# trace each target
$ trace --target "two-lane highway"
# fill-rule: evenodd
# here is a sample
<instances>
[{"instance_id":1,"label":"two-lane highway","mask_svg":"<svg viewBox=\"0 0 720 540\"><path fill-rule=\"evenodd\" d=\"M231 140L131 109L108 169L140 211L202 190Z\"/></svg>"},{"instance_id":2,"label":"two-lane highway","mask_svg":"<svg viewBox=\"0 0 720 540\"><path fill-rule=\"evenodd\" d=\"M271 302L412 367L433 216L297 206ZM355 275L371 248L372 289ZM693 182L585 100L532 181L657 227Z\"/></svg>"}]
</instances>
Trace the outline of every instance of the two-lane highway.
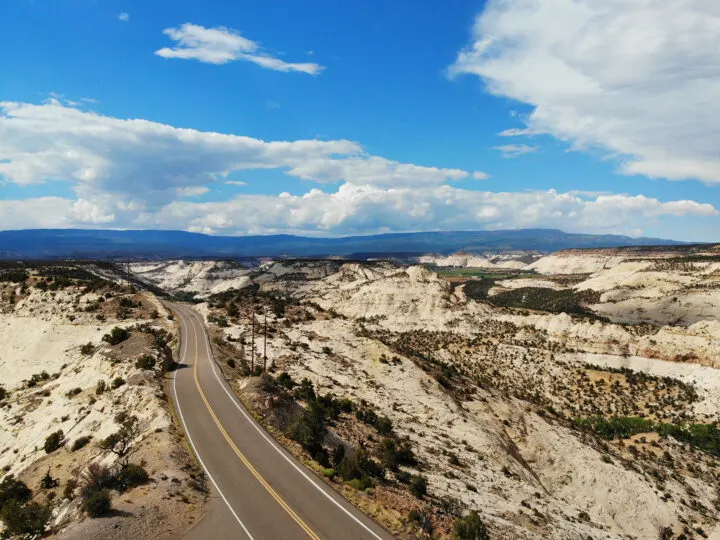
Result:
<instances>
[{"instance_id":1,"label":"two-lane highway","mask_svg":"<svg viewBox=\"0 0 720 540\"><path fill-rule=\"evenodd\" d=\"M167 303L179 320L181 333L180 367L174 372L171 391L181 421L193 450L207 473L224 507L214 507L208 516L190 532L187 538L253 538L258 540L267 538L358 539L392 539L388 532L352 506L278 445L255 421L231 391L213 359L206 331L199 314L187 306Z\"/></svg>"}]
</instances>

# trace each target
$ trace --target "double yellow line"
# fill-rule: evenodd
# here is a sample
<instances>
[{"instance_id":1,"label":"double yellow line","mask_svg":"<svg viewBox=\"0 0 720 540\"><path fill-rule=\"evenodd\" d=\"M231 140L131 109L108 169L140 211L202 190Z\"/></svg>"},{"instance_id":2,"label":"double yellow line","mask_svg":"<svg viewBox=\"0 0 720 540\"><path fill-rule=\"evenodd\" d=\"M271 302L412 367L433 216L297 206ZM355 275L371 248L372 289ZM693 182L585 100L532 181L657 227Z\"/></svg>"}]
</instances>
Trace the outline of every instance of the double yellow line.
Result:
<instances>
[{"instance_id":1,"label":"double yellow line","mask_svg":"<svg viewBox=\"0 0 720 540\"><path fill-rule=\"evenodd\" d=\"M262 476L238 448L227 432L214 411L200 385L198 375L198 343L199 343L197 330L193 321L193 330L195 338L195 356L193 373L196 386L210 414L221 433L229 445L242 462L252 474L275 500L305 532L314 540L320 540L320 538L297 514L282 498Z\"/></svg>"}]
</instances>

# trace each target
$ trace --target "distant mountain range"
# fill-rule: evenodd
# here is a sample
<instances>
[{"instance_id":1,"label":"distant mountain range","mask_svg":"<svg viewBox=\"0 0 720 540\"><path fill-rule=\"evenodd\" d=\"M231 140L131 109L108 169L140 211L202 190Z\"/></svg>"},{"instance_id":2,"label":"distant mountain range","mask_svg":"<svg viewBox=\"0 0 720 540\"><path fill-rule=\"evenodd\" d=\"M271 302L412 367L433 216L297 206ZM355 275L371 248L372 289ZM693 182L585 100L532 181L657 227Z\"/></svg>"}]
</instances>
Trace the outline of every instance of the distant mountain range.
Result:
<instances>
[{"instance_id":1,"label":"distant mountain range","mask_svg":"<svg viewBox=\"0 0 720 540\"><path fill-rule=\"evenodd\" d=\"M92 259L134 258L139 259L256 257L260 256L309 257L340 256L359 258L390 256L410 256L430 253L447 254L462 251L478 253L492 251L526 250L549 252L571 248L591 248L648 245L673 245L682 243L670 240L609 235L574 234L550 229L533 229L494 231L468 231L401 233L333 238L306 237L289 235L243 236L215 236L179 231L131 230L126 231L61 229L39 230L0 231L0 259L8 260L27 259L57 259L61 258Z\"/></svg>"}]
</instances>

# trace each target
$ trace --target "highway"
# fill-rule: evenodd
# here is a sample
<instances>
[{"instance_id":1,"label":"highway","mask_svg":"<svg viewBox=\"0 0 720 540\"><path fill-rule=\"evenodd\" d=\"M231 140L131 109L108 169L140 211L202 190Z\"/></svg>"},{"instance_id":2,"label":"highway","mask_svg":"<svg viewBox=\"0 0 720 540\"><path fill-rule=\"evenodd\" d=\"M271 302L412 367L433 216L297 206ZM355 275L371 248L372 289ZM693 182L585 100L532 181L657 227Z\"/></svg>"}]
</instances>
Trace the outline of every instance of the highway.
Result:
<instances>
[{"instance_id":1,"label":"highway","mask_svg":"<svg viewBox=\"0 0 720 540\"><path fill-rule=\"evenodd\" d=\"M287 452L266 433L234 395L213 359L206 330L199 314L186 305L166 303L179 320L181 336L179 367L173 373L170 392L190 445L207 474L216 497L207 516L185 536L186 540L237 538L264 539L292 538L333 539L392 539L388 532L351 505Z\"/></svg>"}]
</instances>

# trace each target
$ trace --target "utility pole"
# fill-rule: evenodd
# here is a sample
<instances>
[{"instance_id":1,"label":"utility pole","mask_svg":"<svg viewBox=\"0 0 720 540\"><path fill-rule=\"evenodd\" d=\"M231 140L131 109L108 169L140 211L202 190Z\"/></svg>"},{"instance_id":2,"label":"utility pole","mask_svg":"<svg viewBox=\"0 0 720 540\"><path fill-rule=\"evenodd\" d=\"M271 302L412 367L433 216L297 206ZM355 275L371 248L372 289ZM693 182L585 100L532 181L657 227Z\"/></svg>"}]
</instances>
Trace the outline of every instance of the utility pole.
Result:
<instances>
[{"instance_id":1,"label":"utility pole","mask_svg":"<svg viewBox=\"0 0 720 540\"><path fill-rule=\"evenodd\" d=\"M265 311L264 316L264 339L263 362L263 368L266 372L267 366L267 353L266 355L267 349L267 314Z\"/></svg>"},{"instance_id":2,"label":"utility pole","mask_svg":"<svg viewBox=\"0 0 720 540\"><path fill-rule=\"evenodd\" d=\"M255 348L254 346L255 330L255 319L254 308L250 308L252 309L251 313L252 321L252 327L251 350L251 371L254 371Z\"/></svg>"}]
</instances>

